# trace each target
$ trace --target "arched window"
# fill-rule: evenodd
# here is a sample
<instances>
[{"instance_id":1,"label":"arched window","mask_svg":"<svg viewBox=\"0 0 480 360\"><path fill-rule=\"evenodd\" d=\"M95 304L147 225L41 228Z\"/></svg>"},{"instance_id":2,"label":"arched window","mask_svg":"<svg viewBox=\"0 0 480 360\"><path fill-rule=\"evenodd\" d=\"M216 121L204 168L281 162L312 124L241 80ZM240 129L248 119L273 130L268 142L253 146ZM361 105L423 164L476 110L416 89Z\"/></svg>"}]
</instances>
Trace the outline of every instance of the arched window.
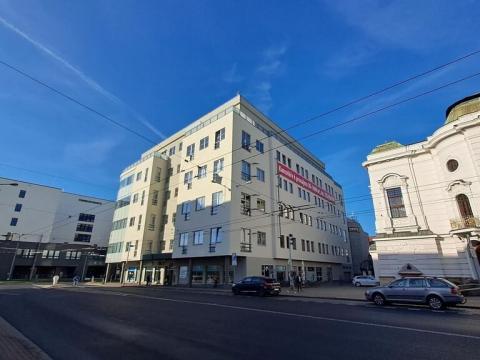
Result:
<instances>
[{"instance_id":1,"label":"arched window","mask_svg":"<svg viewBox=\"0 0 480 360\"><path fill-rule=\"evenodd\" d=\"M468 218L473 216L473 214L468 197L464 194L460 194L456 196L456 198L457 204L462 218Z\"/></svg>"}]
</instances>

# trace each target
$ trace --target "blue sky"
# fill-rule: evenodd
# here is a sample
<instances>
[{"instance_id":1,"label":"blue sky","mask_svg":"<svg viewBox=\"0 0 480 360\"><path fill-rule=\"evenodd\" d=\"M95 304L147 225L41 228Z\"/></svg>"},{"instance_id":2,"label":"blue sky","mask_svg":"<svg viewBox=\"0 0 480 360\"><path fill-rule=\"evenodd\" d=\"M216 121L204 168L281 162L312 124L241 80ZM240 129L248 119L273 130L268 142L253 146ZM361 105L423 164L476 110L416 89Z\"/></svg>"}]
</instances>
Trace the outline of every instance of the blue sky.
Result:
<instances>
[{"instance_id":1,"label":"blue sky","mask_svg":"<svg viewBox=\"0 0 480 360\"><path fill-rule=\"evenodd\" d=\"M152 139L159 141L240 92L284 128L361 96L480 48L480 3L473 1L226 1L30 1L0 1L0 59L18 67ZM139 157L150 145L0 65L0 126L2 137L0 156L0 175L60 187L67 191L114 199L120 171ZM360 165L374 146L392 139L406 144L422 140L443 124L445 107L456 100L480 90L479 77L338 129L307 139L302 143L327 164L327 169L344 187L348 213L355 214L369 233L374 233L374 222L366 172ZM479 71L480 59L480 55L352 107L292 130L292 136L300 137L342 121Z\"/></svg>"}]
</instances>

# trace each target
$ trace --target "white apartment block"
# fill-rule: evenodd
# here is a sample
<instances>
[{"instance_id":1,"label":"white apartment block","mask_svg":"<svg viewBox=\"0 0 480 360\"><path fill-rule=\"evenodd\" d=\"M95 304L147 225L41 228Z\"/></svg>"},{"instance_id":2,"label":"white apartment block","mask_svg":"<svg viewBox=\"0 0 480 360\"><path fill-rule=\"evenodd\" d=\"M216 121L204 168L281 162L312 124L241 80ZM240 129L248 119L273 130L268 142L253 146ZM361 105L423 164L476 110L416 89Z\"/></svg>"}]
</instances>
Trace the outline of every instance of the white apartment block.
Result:
<instances>
[{"instance_id":1,"label":"white apartment block","mask_svg":"<svg viewBox=\"0 0 480 360\"><path fill-rule=\"evenodd\" d=\"M8 240L26 242L82 244L103 247L107 247L115 203L107 200L63 192L61 189L37 184L4 178L0 178L0 184L0 230L1 240ZM7 184L17 184L13 186Z\"/></svg>"},{"instance_id":2,"label":"white apartment block","mask_svg":"<svg viewBox=\"0 0 480 360\"><path fill-rule=\"evenodd\" d=\"M456 102L446 110L446 123L424 141L405 146L393 141L376 147L363 164L368 170L371 190L375 210L376 230L375 244L370 252L374 263L375 274L382 282L405 275L423 275L443 277L462 282L479 279L480 269L480 220L478 216L480 212L480 103L480 93Z\"/></svg>"},{"instance_id":3,"label":"white apartment block","mask_svg":"<svg viewBox=\"0 0 480 360\"><path fill-rule=\"evenodd\" d=\"M122 172L107 256L109 267L108 278L143 283L149 276L155 284L204 284L213 282L215 278L221 283L228 283L249 275L266 275L286 282L290 249L293 269L308 281L342 280L350 277L351 265L342 189L325 170L325 165L239 95L142 154L140 159ZM290 234L294 239L289 250L287 238Z\"/></svg>"}]
</instances>

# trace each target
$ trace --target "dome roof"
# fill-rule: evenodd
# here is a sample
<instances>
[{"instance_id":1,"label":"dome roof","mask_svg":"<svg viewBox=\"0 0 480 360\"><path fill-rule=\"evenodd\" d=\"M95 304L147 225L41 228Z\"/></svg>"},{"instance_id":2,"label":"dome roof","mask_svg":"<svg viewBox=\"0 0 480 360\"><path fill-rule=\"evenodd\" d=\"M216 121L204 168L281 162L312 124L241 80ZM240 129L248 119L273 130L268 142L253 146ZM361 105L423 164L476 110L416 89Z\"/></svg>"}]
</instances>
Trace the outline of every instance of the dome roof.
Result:
<instances>
[{"instance_id":1,"label":"dome roof","mask_svg":"<svg viewBox=\"0 0 480 360\"><path fill-rule=\"evenodd\" d=\"M462 116L468 114L475 112L480 112L480 93L479 93L466 97L456 102L448 107L446 111L446 120L445 124L448 124L457 120Z\"/></svg>"},{"instance_id":2,"label":"dome roof","mask_svg":"<svg viewBox=\"0 0 480 360\"><path fill-rule=\"evenodd\" d=\"M377 146L372 150L371 154L374 154L402 147L404 146L398 142L394 141L391 141Z\"/></svg>"}]
</instances>

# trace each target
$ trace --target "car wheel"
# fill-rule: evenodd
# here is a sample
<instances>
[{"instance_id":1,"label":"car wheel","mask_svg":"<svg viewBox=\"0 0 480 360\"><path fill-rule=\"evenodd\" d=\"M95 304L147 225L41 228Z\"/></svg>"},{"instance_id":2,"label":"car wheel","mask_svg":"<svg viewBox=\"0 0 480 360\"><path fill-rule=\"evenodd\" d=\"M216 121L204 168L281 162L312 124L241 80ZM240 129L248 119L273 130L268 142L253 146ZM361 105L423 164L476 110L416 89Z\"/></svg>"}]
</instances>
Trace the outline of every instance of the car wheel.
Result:
<instances>
[{"instance_id":1,"label":"car wheel","mask_svg":"<svg viewBox=\"0 0 480 360\"><path fill-rule=\"evenodd\" d=\"M428 296L427 303L432 310L439 310L444 308L444 304L441 298L437 296L434 295L429 297Z\"/></svg>"},{"instance_id":2,"label":"car wheel","mask_svg":"<svg viewBox=\"0 0 480 360\"><path fill-rule=\"evenodd\" d=\"M361 285L361 283L359 282L355 282L355 286L358 287L362 286Z\"/></svg>"},{"instance_id":3,"label":"car wheel","mask_svg":"<svg viewBox=\"0 0 480 360\"><path fill-rule=\"evenodd\" d=\"M385 302L385 297L380 293L375 293L372 298L374 303L379 306L381 306L385 305L386 301Z\"/></svg>"}]
</instances>

